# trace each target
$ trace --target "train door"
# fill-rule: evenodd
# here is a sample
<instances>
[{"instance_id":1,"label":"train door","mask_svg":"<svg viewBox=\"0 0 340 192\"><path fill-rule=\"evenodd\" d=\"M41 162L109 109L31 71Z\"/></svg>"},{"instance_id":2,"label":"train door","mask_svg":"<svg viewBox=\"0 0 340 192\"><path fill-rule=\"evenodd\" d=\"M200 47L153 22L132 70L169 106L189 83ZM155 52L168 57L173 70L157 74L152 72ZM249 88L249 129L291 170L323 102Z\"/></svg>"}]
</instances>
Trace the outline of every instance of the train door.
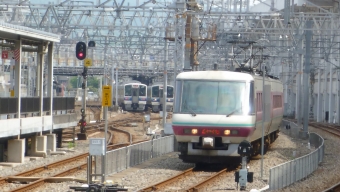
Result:
<instances>
[{"instance_id":1,"label":"train door","mask_svg":"<svg viewBox=\"0 0 340 192\"><path fill-rule=\"evenodd\" d=\"M132 85L132 104L138 104L139 100L139 86L137 84L135 85L136 84ZM134 106L133 108L135 108Z\"/></svg>"}]
</instances>

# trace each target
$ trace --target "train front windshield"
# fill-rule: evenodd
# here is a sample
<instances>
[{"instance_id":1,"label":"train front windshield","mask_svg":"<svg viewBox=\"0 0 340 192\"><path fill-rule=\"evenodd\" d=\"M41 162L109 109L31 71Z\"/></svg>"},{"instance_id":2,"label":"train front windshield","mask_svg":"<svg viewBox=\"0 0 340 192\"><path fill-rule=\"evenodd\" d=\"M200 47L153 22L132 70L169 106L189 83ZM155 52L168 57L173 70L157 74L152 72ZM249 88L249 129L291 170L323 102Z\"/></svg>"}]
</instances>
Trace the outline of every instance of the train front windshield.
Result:
<instances>
[{"instance_id":1,"label":"train front windshield","mask_svg":"<svg viewBox=\"0 0 340 192\"><path fill-rule=\"evenodd\" d=\"M168 86L167 89L167 98L173 98L174 90L173 89L175 88Z\"/></svg>"},{"instance_id":2,"label":"train front windshield","mask_svg":"<svg viewBox=\"0 0 340 192\"><path fill-rule=\"evenodd\" d=\"M146 96L146 86L144 85L126 85L125 88L125 96Z\"/></svg>"},{"instance_id":3,"label":"train front windshield","mask_svg":"<svg viewBox=\"0 0 340 192\"><path fill-rule=\"evenodd\" d=\"M139 88L139 96L146 96L146 86L142 85L140 85Z\"/></svg>"},{"instance_id":4,"label":"train front windshield","mask_svg":"<svg viewBox=\"0 0 340 192\"><path fill-rule=\"evenodd\" d=\"M173 98L174 90L173 89L175 88L168 86L167 89L167 98ZM164 89L159 89L159 92L160 96L158 97L163 98L163 93L164 95L163 90Z\"/></svg>"},{"instance_id":5,"label":"train front windshield","mask_svg":"<svg viewBox=\"0 0 340 192\"><path fill-rule=\"evenodd\" d=\"M125 96L132 96L132 85L126 85L125 88Z\"/></svg>"},{"instance_id":6,"label":"train front windshield","mask_svg":"<svg viewBox=\"0 0 340 192\"><path fill-rule=\"evenodd\" d=\"M180 95L176 95L176 100L180 102L175 105L174 112L184 113L207 114L236 115L248 114L252 111L251 107L252 103L250 99L251 96L249 86L250 88L250 83L243 82L227 81L195 81L186 80L177 82L177 87L182 87L179 94Z\"/></svg>"},{"instance_id":7,"label":"train front windshield","mask_svg":"<svg viewBox=\"0 0 340 192\"><path fill-rule=\"evenodd\" d=\"M159 97L159 86L153 86L152 89L152 97Z\"/></svg>"}]
</instances>

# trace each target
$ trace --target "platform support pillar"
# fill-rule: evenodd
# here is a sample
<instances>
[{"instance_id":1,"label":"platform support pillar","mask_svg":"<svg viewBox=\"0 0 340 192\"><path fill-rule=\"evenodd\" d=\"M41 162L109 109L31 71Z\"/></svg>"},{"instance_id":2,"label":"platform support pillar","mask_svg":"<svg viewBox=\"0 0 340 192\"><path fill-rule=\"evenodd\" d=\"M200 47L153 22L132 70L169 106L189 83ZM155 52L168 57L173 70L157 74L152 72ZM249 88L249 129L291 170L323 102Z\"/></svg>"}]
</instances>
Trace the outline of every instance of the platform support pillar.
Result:
<instances>
[{"instance_id":1,"label":"platform support pillar","mask_svg":"<svg viewBox=\"0 0 340 192\"><path fill-rule=\"evenodd\" d=\"M54 134L48 134L47 137L47 148L45 149L49 150L54 151L52 152L56 151L56 135Z\"/></svg>"},{"instance_id":2,"label":"platform support pillar","mask_svg":"<svg viewBox=\"0 0 340 192\"><path fill-rule=\"evenodd\" d=\"M14 139L12 140L8 140L8 162L20 163L24 163L24 159L25 145L25 139Z\"/></svg>"},{"instance_id":3,"label":"platform support pillar","mask_svg":"<svg viewBox=\"0 0 340 192\"><path fill-rule=\"evenodd\" d=\"M46 136L33 136L31 139L31 155L35 156L44 157L46 156L46 152L47 138Z\"/></svg>"}]
</instances>

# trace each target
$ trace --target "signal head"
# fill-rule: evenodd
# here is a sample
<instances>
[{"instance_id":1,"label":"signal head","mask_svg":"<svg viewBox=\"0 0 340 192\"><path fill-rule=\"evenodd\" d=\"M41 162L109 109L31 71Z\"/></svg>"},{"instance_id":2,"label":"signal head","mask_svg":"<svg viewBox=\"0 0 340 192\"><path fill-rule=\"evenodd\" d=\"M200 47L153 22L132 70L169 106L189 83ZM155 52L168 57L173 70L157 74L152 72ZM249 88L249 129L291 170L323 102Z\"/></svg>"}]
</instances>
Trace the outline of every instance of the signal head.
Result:
<instances>
[{"instance_id":1,"label":"signal head","mask_svg":"<svg viewBox=\"0 0 340 192\"><path fill-rule=\"evenodd\" d=\"M76 45L76 55L77 59L82 60L84 60L86 57L86 44L83 42L78 42Z\"/></svg>"}]
</instances>

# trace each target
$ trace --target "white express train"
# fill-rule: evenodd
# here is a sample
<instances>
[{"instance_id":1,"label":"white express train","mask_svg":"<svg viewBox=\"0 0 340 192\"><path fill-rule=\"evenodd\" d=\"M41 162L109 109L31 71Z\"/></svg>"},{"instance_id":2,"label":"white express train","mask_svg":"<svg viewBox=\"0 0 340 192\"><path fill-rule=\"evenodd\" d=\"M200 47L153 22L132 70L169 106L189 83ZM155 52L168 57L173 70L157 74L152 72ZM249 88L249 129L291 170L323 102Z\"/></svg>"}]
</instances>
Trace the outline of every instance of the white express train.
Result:
<instances>
[{"instance_id":1,"label":"white express train","mask_svg":"<svg viewBox=\"0 0 340 192\"><path fill-rule=\"evenodd\" d=\"M151 108L153 112L160 112L158 111L162 110L163 102L163 83L154 83L153 85L149 86L148 87L147 102L147 106ZM174 87L171 85L167 85L167 100L166 98L167 111L171 111L173 107L174 95Z\"/></svg>"},{"instance_id":2,"label":"white express train","mask_svg":"<svg viewBox=\"0 0 340 192\"><path fill-rule=\"evenodd\" d=\"M196 71L180 73L176 78L176 84L174 110L172 118L172 125L175 136L178 142L179 158L185 162L198 163L226 163L232 157L239 157L238 150L239 144L246 139L252 146L251 155L255 155L261 153L261 143L263 111L262 102L264 102L267 111L271 111L265 117L264 131L265 139L265 149L278 137L279 127L283 117L283 85L279 80L266 76L264 90L262 83L263 76L249 73L224 71ZM266 99L262 101L262 94L264 94Z\"/></svg>"},{"instance_id":3,"label":"white express train","mask_svg":"<svg viewBox=\"0 0 340 192\"><path fill-rule=\"evenodd\" d=\"M147 91L147 86L138 81L132 81L124 83L118 85L118 98L116 101L115 90L114 88L113 99L113 103L114 105L117 100L119 106L124 110L129 111L143 111L146 109Z\"/></svg>"}]
</instances>

